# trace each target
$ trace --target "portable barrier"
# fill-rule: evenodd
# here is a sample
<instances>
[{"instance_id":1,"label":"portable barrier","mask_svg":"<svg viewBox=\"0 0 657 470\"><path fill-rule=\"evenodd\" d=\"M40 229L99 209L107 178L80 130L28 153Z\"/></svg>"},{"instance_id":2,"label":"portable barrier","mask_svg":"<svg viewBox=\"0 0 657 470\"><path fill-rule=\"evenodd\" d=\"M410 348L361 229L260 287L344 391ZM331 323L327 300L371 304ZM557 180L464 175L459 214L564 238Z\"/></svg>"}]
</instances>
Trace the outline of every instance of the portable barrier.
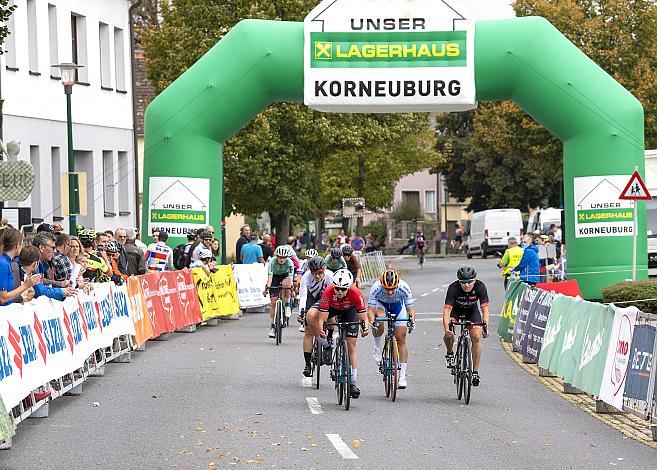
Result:
<instances>
[{"instance_id":1,"label":"portable barrier","mask_svg":"<svg viewBox=\"0 0 657 470\"><path fill-rule=\"evenodd\" d=\"M358 257L361 267L361 285L371 285L377 281L386 268L386 264L381 251L376 251L362 254Z\"/></svg>"},{"instance_id":2,"label":"portable barrier","mask_svg":"<svg viewBox=\"0 0 657 470\"><path fill-rule=\"evenodd\" d=\"M657 339L656 335L657 323L657 315L640 312L634 332L631 347L627 377L627 381L624 392L623 409L632 413L644 419L657 423L656 413L657 409L656 401L657 397Z\"/></svg>"}]
</instances>

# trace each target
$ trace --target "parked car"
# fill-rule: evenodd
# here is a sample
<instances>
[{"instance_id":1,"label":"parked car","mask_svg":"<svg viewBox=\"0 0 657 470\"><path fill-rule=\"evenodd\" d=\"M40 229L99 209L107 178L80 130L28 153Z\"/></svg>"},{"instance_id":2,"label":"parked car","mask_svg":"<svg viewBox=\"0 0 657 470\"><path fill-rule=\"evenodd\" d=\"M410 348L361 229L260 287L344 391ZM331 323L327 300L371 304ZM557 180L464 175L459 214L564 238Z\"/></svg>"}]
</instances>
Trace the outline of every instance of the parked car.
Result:
<instances>
[{"instance_id":1,"label":"parked car","mask_svg":"<svg viewBox=\"0 0 657 470\"><path fill-rule=\"evenodd\" d=\"M480 254L482 258L486 258L489 254L493 254L497 251L504 251L507 246L509 237L515 237L519 239L523 232L523 224L521 212L517 209L491 209L472 214L470 233L466 253L468 258L472 258L473 254Z\"/></svg>"}]
</instances>

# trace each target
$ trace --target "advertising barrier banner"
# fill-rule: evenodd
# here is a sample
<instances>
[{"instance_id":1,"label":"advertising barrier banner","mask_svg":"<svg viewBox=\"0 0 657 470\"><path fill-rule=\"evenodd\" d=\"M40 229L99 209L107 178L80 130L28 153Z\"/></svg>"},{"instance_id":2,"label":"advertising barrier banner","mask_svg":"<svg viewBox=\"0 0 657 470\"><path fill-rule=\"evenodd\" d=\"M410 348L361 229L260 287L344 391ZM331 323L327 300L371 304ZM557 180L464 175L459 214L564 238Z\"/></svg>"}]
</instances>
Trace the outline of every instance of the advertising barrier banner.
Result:
<instances>
[{"instance_id":1,"label":"advertising barrier banner","mask_svg":"<svg viewBox=\"0 0 657 470\"><path fill-rule=\"evenodd\" d=\"M258 263L252 264L238 264L233 266L233 274L236 286L239 305L241 309L260 307L270 303L269 295L263 296L264 289L267 281L267 269L265 264Z\"/></svg>"},{"instance_id":2,"label":"advertising barrier banner","mask_svg":"<svg viewBox=\"0 0 657 470\"><path fill-rule=\"evenodd\" d=\"M203 320L210 318L221 316L226 316L238 313L240 309L237 297L237 292L232 272L231 266L225 265L217 266L217 271L209 275L201 268L196 268L192 270L194 277L198 294L201 312Z\"/></svg>"},{"instance_id":3,"label":"advertising barrier banner","mask_svg":"<svg viewBox=\"0 0 657 470\"><path fill-rule=\"evenodd\" d=\"M155 272L139 276L143 297L151 323L154 337L170 332L174 331L173 311L170 298L164 299L160 290L160 282L166 283L160 273ZM164 304L167 299L168 303Z\"/></svg>"},{"instance_id":4,"label":"advertising barrier banner","mask_svg":"<svg viewBox=\"0 0 657 470\"><path fill-rule=\"evenodd\" d=\"M635 327L631 346L631 350L624 394L627 398L633 398L639 400L646 400L650 378L653 351L656 334L656 330L654 326L650 325L638 325ZM657 381L654 397L657 398Z\"/></svg>"},{"instance_id":5,"label":"advertising barrier banner","mask_svg":"<svg viewBox=\"0 0 657 470\"><path fill-rule=\"evenodd\" d=\"M523 338L525 333L525 327L531 306L538 292L538 290L529 286L524 289L522 297L518 297L518 307L515 320L512 337L512 341L514 348L514 350L519 351L521 350Z\"/></svg>"},{"instance_id":6,"label":"advertising barrier banner","mask_svg":"<svg viewBox=\"0 0 657 470\"><path fill-rule=\"evenodd\" d=\"M498 335L506 342L511 342L513 329L514 329L516 314L520 300L524 292L526 285L519 280L514 280L509 283L506 291L502 314L498 327Z\"/></svg>"},{"instance_id":7,"label":"advertising barrier banner","mask_svg":"<svg viewBox=\"0 0 657 470\"><path fill-rule=\"evenodd\" d=\"M540 283L536 284L536 287L543 290L550 291L572 297L576 297L577 296L582 297L577 280L566 280L568 281L554 282L544 283Z\"/></svg>"},{"instance_id":8,"label":"advertising barrier banner","mask_svg":"<svg viewBox=\"0 0 657 470\"><path fill-rule=\"evenodd\" d=\"M129 277L127 281L127 291L131 314L135 330L135 342L137 346L141 346L148 340L154 337L153 329L142 293L139 277Z\"/></svg>"},{"instance_id":9,"label":"advertising barrier banner","mask_svg":"<svg viewBox=\"0 0 657 470\"><path fill-rule=\"evenodd\" d=\"M623 403L623 395L628 367L633 334L636 321L639 311L635 306L625 308L615 308L615 313L612 331L605 364L604 374L600 388L599 398L606 403L611 405L622 411Z\"/></svg>"},{"instance_id":10,"label":"advertising barrier banner","mask_svg":"<svg viewBox=\"0 0 657 470\"><path fill-rule=\"evenodd\" d=\"M524 325L521 340L520 351L522 355L529 358L535 362L538 362L539 357L542 347L542 343L547 323L555 293L536 288L536 293L529 309L528 316Z\"/></svg>"}]
</instances>

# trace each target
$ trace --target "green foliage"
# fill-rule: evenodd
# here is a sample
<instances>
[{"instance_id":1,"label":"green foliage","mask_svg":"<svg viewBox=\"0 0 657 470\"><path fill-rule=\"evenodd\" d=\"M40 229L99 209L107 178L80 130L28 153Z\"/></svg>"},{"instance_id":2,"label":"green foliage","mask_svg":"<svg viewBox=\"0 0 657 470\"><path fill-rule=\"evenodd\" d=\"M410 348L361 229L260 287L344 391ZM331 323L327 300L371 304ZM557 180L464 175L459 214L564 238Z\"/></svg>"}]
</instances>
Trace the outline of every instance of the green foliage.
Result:
<instances>
[{"instance_id":1,"label":"green foliage","mask_svg":"<svg viewBox=\"0 0 657 470\"><path fill-rule=\"evenodd\" d=\"M387 222L385 216L371 222L364 227L364 233L366 236L370 232L375 239L375 244L377 248L385 246L385 242L387 234Z\"/></svg>"},{"instance_id":2,"label":"green foliage","mask_svg":"<svg viewBox=\"0 0 657 470\"><path fill-rule=\"evenodd\" d=\"M482 103L475 113L450 114L438 117L438 136L437 149L444 159L439 168L445 175L450 193L461 201L471 198L468 210L480 210L493 207L514 207L523 210L543 204L557 206L561 203L562 169L562 144L512 102ZM646 118L646 148L657 146L657 34L657 6L648 0L517 0L514 4L517 16L541 16L546 18L587 55L638 98L644 106Z\"/></svg>"},{"instance_id":3,"label":"green foliage","mask_svg":"<svg viewBox=\"0 0 657 470\"><path fill-rule=\"evenodd\" d=\"M9 29L6 23L8 21L16 7L15 5L9 5L9 0L0 0L0 45L2 45L9 34ZM4 53L4 49L0 48L0 55Z\"/></svg>"},{"instance_id":4,"label":"green foliage","mask_svg":"<svg viewBox=\"0 0 657 470\"><path fill-rule=\"evenodd\" d=\"M438 156L434 148L433 134L426 115L386 115L322 114L297 104L282 103L273 105L258 116L225 144L224 152L226 210L254 215L266 211L276 215L286 214L291 216L320 215L328 209L340 207L342 197L366 197L368 209L391 206L395 184L402 175L437 165ZM183 73L229 31L242 18L279 19L301 21L316 4L316 0L278 0L267 2L235 0L172 0L160 4L160 17L155 20L152 7L141 16L140 40L145 50L148 75L159 92Z\"/></svg>"},{"instance_id":5,"label":"green foliage","mask_svg":"<svg viewBox=\"0 0 657 470\"><path fill-rule=\"evenodd\" d=\"M651 313L657 313L657 301L653 300L645 301L643 299L657 299L657 281L653 280L629 282L623 282L615 284L603 290L603 302L607 303L618 302L628 302L618 306L625 307L633 305L644 312Z\"/></svg>"},{"instance_id":6,"label":"green foliage","mask_svg":"<svg viewBox=\"0 0 657 470\"><path fill-rule=\"evenodd\" d=\"M393 210L392 215L393 219L397 222L406 221L414 221L421 220L423 216L422 215L420 204L414 201L407 200L396 204Z\"/></svg>"}]
</instances>

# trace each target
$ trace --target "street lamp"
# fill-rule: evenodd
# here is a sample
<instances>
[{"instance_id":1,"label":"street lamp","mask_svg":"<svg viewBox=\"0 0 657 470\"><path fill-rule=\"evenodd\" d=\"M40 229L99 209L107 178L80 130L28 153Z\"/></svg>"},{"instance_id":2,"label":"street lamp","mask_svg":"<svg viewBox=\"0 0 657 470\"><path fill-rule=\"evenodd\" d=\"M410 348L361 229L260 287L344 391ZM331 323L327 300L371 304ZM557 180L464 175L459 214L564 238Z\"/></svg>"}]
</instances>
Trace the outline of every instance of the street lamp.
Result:
<instances>
[{"instance_id":1,"label":"street lamp","mask_svg":"<svg viewBox=\"0 0 657 470\"><path fill-rule=\"evenodd\" d=\"M76 216L79 212L79 191L77 174L75 174L75 166L72 131L71 102L72 87L75 83L76 79L77 70L84 67L73 63L62 63L52 66L60 69L61 73L61 81L64 87L67 103L67 123L68 145L68 173L69 195L69 217L70 227L69 232L72 236L76 234Z\"/></svg>"}]
</instances>

